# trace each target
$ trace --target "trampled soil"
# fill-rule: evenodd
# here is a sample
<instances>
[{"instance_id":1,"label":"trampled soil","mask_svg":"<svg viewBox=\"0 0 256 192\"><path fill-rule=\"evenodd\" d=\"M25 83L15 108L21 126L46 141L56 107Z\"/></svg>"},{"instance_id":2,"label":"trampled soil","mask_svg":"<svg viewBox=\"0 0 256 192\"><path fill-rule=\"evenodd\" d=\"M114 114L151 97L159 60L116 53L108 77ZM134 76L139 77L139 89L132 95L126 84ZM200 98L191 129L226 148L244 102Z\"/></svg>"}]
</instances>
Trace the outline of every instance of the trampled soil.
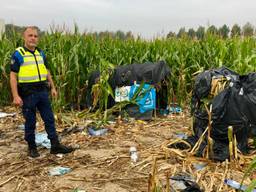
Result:
<instances>
[{"instance_id":1,"label":"trampled soil","mask_svg":"<svg viewBox=\"0 0 256 192\"><path fill-rule=\"evenodd\" d=\"M151 191L154 185L158 187L160 191L166 191L168 185L170 189L175 186L167 183L167 178L182 172L185 172L192 176L202 189L206 191L232 191L233 189L224 184L224 178L230 178L241 182L246 166L251 162L253 155L247 156L240 155L238 160L231 162L214 163L204 158L197 158L188 152L167 148L166 146L177 138L176 134L179 133L191 134L191 117L185 113L184 114L170 115L166 117L159 117L149 122L131 120L128 122L114 122L108 125L109 130L107 134L102 136L90 136L87 132L85 128L89 121L77 118L74 113L60 114L56 115L56 122L59 134L62 139L62 143L73 146L77 149L73 152L62 156L58 156L50 154L48 149L40 147L39 150L41 157L34 159L28 158L27 153L27 145L23 138L23 132L18 126L23 124L23 119L19 111L14 108L7 108L0 110L4 112L16 112L17 116L0 118L0 191L6 192L13 191L30 191L47 192L54 191L65 192L77 191L96 192L100 191L109 192L130 192ZM68 167L72 169L70 172L59 176L49 176L49 170L57 166ZM132 163L129 153L130 146L136 146L139 157L137 163ZM39 117L38 132L44 131L43 124ZM203 164L207 164L203 169L197 170L194 165ZM250 179L246 179L245 183L249 183Z\"/></svg>"}]
</instances>

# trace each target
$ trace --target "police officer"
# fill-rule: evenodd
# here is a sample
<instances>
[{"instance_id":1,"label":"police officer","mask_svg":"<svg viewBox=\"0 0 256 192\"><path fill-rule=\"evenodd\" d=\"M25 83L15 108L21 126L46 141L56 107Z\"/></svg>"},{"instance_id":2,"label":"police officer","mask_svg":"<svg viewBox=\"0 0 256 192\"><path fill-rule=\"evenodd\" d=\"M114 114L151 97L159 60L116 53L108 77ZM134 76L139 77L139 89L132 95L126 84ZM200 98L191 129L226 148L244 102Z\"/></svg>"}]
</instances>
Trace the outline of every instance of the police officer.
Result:
<instances>
[{"instance_id":1,"label":"police officer","mask_svg":"<svg viewBox=\"0 0 256 192\"><path fill-rule=\"evenodd\" d=\"M23 34L24 42L24 46L16 49L12 56L11 64L10 81L11 88L14 104L22 107L22 112L25 119L25 139L28 144L28 155L34 158L39 156L35 142L36 116L36 110L38 110L44 122L45 129L51 142L51 148L50 153L54 154L61 153L70 153L73 149L60 144L56 131L53 112L52 111L51 105L48 94L50 88L52 97L57 97L57 93L50 72L47 68L47 61L44 52L37 47L39 37L38 36L38 31L37 27L31 26L26 28Z\"/></svg>"}]
</instances>

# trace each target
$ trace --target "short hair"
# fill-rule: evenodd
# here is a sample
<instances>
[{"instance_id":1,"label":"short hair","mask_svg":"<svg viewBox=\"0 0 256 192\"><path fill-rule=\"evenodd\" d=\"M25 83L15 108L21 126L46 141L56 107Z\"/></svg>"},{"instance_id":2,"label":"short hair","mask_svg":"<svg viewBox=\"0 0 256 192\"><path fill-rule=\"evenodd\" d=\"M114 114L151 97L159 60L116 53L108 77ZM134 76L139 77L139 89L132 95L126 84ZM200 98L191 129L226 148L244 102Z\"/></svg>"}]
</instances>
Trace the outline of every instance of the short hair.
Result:
<instances>
[{"instance_id":1,"label":"short hair","mask_svg":"<svg viewBox=\"0 0 256 192\"><path fill-rule=\"evenodd\" d=\"M36 26L29 26L25 27L22 34L24 35L25 32L29 29L36 30L38 34L39 32L39 28Z\"/></svg>"}]
</instances>

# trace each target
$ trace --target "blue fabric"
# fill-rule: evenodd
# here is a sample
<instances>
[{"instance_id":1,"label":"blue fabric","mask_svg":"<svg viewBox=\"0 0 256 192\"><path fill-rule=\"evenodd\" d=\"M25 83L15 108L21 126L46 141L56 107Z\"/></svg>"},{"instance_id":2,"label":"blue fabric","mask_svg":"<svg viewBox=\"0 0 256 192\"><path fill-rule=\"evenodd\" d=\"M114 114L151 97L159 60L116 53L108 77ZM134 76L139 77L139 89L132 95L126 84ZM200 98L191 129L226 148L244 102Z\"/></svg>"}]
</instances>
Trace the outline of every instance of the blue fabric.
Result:
<instances>
[{"instance_id":1,"label":"blue fabric","mask_svg":"<svg viewBox=\"0 0 256 192\"><path fill-rule=\"evenodd\" d=\"M57 139L57 136L55 127L54 116L51 108L51 104L48 96L48 92L46 91L42 91L44 92L37 92L22 98L23 100L23 105L22 109L23 115L25 119L25 140L29 143L33 143L35 140L36 119L36 110L37 108L44 122L46 131L49 139Z\"/></svg>"},{"instance_id":2,"label":"blue fabric","mask_svg":"<svg viewBox=\"0 0 256 192\"><path fill-rule=\"evenodd\" d=\"M20 66L24 61L22 55L16 50L13 54L11 58L11 68L10 66L11 71L16 72L14 73L18 73L19 72Z\"/></svg>"},{"instance_id":3,"label":"blue fabric","mask_svg":"<svg viewBox=\"0 0 256 192\"><path fill-rule=\"evenodd\" d=\"M144 84L143 89L142 87L141 94L142 92L144 96L142 97L138 96L136 99L136 103L139 105L139 109L140 113L144 113L148 111L150 111L156 108L156 93L155 88L154 88L149 84ZM136 92L136 90L141 86L138 84L134 85L132 85L131 88L129 95L129 100L131 100L133 96ZM143 92L146 91L145 93Z\"/></svg>"}]
</instances>

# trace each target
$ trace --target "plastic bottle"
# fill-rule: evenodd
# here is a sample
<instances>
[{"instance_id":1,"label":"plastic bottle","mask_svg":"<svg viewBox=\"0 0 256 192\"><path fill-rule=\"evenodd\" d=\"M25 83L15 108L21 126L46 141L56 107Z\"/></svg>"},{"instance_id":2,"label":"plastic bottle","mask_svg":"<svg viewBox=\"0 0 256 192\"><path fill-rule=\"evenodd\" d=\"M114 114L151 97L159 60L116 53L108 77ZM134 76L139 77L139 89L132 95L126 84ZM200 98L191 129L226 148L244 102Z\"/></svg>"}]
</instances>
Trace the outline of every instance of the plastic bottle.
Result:
<instances>
[{"instance_id":1,"label":"plastic bottle","mask_svg":"<svg viewBox=\"0 0 256 192\"><path fill-rule=\"evenodd\" d=\"M135 163L137 162L138 158L137 150L136 147L130 147L130 153L131 161Z\"/></svg>"},{"instance_id":2,"label":"plastic bottle","mask_svg":"<svg viewBox=\"0 0 256 192\"><path fill-rule=\"evenodd\" d=\"M244 185L240 185L240 183L236 181L230 179L226 179L225 178L224 183L235 189L242 190L240 191L245 191L247 187ZM252 192L256 192L256 189L253 189Z\"/></svg>"}]
</instances>

